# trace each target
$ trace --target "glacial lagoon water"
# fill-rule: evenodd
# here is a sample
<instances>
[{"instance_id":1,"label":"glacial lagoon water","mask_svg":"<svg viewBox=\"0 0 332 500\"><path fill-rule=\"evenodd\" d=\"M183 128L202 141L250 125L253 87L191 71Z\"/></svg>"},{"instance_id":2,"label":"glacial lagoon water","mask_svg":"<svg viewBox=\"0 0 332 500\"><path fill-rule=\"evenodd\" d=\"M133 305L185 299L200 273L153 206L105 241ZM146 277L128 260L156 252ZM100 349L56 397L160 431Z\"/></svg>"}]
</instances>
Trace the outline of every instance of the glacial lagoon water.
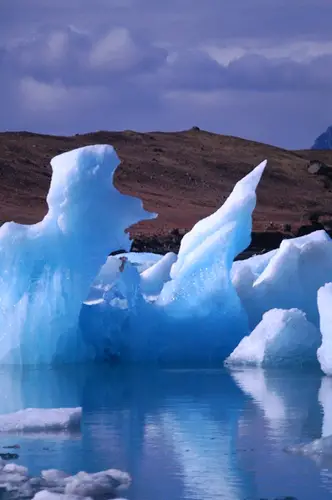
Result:
<instances>
[{"instance_id":1,"label":"glacial lagoon water","mask_svg":"<svg viewBox=\"0 0 332 500\"><path fill-rule=\"evenodd\" d=\"M248 369L229 372L225 369L143 369L119 367L82 365L73 367L0 370L0 413L9 413L25 408L83 407L82 433L75 435L58 434L16 436L0 435L1 452L11 451L6 446L19 445L17 463L27 466L31 474L37 474L43 469L56 468L73 474L81 470L93 472L110 468L118 468L130 472L133 482L125 497L134 500L251 500L293 497L299 500L330 499L332 492L332 462L288 454L283 450L286 446L309 441L332 433L332 381L318 372L266 371L259 369Z\"/></svg>"}]
</instances>

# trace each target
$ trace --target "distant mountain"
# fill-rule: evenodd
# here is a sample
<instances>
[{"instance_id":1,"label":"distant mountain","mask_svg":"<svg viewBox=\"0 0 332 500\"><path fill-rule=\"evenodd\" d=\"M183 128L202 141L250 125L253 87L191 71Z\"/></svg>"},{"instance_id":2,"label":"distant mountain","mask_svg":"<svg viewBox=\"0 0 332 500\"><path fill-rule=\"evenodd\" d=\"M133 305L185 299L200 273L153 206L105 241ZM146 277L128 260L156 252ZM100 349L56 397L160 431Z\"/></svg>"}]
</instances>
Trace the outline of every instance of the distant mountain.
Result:
<instances>
[{"instance_id":1,"label":"distant mountain","mask_svg":"<svg viewBox=\"0 0 332 500\"><path fill-rule=\"evenodd\" d=\"M332 150L332 126L331 126L315 140L314 144L311 149L316 150Z\"/></svg>"}]
</instances>

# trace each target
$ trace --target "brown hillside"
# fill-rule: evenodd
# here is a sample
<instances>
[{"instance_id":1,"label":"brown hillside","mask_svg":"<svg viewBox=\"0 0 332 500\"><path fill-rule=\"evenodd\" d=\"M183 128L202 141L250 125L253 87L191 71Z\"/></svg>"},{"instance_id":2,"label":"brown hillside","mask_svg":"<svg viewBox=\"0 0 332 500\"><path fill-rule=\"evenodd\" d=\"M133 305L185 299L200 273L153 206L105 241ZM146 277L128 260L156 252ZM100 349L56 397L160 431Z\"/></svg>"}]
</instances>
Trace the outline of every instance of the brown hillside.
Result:
<instances>
[{"instance_id":1,"label":"brown hillside","mask_svg":"<svg viewBox=\"0 0 332 500\"><path fill-rule=\"evenodd\" d=\"M317 159L332 166L332 152L304 151L293 152L242 139L193 130L173 133L100 132L70 137L59 137L17 132L0 133L0 221L14 220L23 223L33 223L40 220L46 212L45 196L49 186L51 172L48 161L55 155L73 148L90 144L105 143L114 145L122 161L116 176L116 185L122 192L138 196L143 200L146 208L161 214L157 220L139 224L132 233L158 234L166 232L173 228L189 228L199 219L209 214L222 204L236 182L266 157L268 165L258 192L258 202L254 218L254 229L263 231L272 223L281 229L284 224L291 224L294 229L307 221L312 211L332 212L332 190L328 181L319 176L310 175L306 170L310 160Z\"/></svg>"}]
</instances>

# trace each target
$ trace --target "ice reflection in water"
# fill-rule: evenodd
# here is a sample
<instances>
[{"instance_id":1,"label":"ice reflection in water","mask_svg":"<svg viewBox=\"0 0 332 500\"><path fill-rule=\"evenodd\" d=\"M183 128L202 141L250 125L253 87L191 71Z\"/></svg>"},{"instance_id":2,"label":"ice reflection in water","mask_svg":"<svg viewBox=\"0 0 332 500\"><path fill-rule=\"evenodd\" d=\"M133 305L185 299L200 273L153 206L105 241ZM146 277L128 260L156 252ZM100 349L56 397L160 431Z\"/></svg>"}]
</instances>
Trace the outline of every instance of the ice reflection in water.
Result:
<instances>
[{"instance_id":1,"label":"ice reflection in water","mask_svg":"<svg viewBox=\"0 0 332 500\"><path fill-rule=\"evenodd\" d=\"M133 476L133 484L128 495L131 500L170 500L214 500L218 499L237 500L293 496L299 500L330 499L332 478L329 464L314 461L302 456L291 456L283 451L285 446L313 440L331 433L332 423L332 381L316 372L311 373L271 371L267 372L261 369L250 369L228 373L224 370L153 370L84 366L50 369L8 370L0 372L0 413L9 413L27 407L83 407L83 423L81 436L17 437L0 435L0 446L20 444L19 463L28 466L34 475L42 469L55 467L73 474L82 469L92 472L113 467L128 471Z\"/></svg>"}]
</instances>

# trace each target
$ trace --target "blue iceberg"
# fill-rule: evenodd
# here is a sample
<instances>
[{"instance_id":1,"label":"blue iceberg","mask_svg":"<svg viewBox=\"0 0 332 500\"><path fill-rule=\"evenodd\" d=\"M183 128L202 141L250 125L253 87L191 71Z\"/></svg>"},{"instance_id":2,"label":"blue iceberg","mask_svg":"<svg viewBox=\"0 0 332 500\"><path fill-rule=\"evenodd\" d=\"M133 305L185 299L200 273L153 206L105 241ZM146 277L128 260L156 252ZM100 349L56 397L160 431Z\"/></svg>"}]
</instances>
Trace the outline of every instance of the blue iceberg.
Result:
<instances>
[{"instance_id":1,"label":"blue iceberg","mask_svg":"<svg viewBox=\"0 0 332 500\"><path fill-rule=\"evenodd\" d=\"M177 257L173 252L164 256L130 252L131 243L126 229L139 221L157 216L143 209L141 200L121 194L113 185L113 177L120 160L111 146L101 145L82 148L58 156L52 160L53 177L47 199L49 210L43 221L30 227L9 222L0 228L0 364L47 364L110 360L130 363L207 364L224 362L263 365L317 363L317 351L322 370L332 374L332 366L329 304L331 296L332 270L331 238L322 230L304 237L283 241L279 249L235 263L234 258L250 244L253 211L256 203L256 189L267 162L259 165L238 183L222 207L213 214L197 223L183 239ZM109 256L113 252L121 249L127 253Z\"/></svg>"},{"instance_id":2,"label":"blue iceberg","mask_svg":"<svg viewBox=\"0 0 332 500\"><path fill-rule=\"evenodd\" d=\"M89 294L89 289L111 251L130 248L130 240L124 229L138 221L156 216L143 210L141 200L120 194L113 186L113 176L119 161L113 148L107 145L87 147L63 154L53 159L51 163L53 174L47 201L49 210L45 218L38 224L27 226L11 223L4 224L0 230L0 360L1 364L30 364L85 361L94 357L93 349L83 341L78 325L82 304Z\"/></svg>"},{"instance_id":3,"label":"blue iceberg","mask_svg":"<svg viewBox=\"0 0 332 500\"><path fill-rule=\"evenodd\" d=\"M177 260L173 253L168 255L140 274L131 261L126 263L124 272L115 271L111 283L106 278L106 267L114 257L110 258L93 285L93 289L99 288L99 296L84 303L81 311L80 326L85 343L94 347L96 358L101 359L108 358L137 363L148 362L190 364L194 363L209 364L223 361L232 351L248 331L247 315L231 281L231 269L235 256L247 247L250 242L252 212L256 202L255 191L265 166L265 161L238 183L223 207L211 216L198 223L183 239Z\"/></svg>"},{"instance_id":4,"label":"blue iceberg","mask_svg":"<svg viewBox=\"0 0 332 500\"><path fill-rule=\"evenodd\" d=\"M130 239L125 230L138 221L156 216L145 211L140 200L120 194L113 184L113 175L120 162L112 146L102 145L82 148L58 156L52 160L53 177L47 199L49 210L43 221L30 227L9 222L0 228L0 364L68 363L111 358L132 362L153 361L164 362L204 362L221 361L228 356L248 331L247 315L231 281L231 268L235 256L250 244L251 218L256 201L255 191L265 166L265 161L238 183L224 205L214 214L199 222L183 240L178 257L171 253L165 257L144 255L139 258L132 255L109 257L110 253L119 249L130 250Z\"/></svg>"},{"instance_id":5,"label":"blue iceberg","mask_svg":"<svg viewBox=\"0 0 332 500\"><path fill-rule=\"evenodd\" d=\"M228 359L226 364L240 364L268 366L274 366L282 364L295 365L311 364L317 366L317 357L323 372L332 376L332 345L330 304L332 299L332 240L325 231L321 230L305 236L283 241L279 248L263 255L255 256L247 260L234 263L232 270L232 282L247 313L251 334L243 339Z\"/></svg>"}]
</instances>

